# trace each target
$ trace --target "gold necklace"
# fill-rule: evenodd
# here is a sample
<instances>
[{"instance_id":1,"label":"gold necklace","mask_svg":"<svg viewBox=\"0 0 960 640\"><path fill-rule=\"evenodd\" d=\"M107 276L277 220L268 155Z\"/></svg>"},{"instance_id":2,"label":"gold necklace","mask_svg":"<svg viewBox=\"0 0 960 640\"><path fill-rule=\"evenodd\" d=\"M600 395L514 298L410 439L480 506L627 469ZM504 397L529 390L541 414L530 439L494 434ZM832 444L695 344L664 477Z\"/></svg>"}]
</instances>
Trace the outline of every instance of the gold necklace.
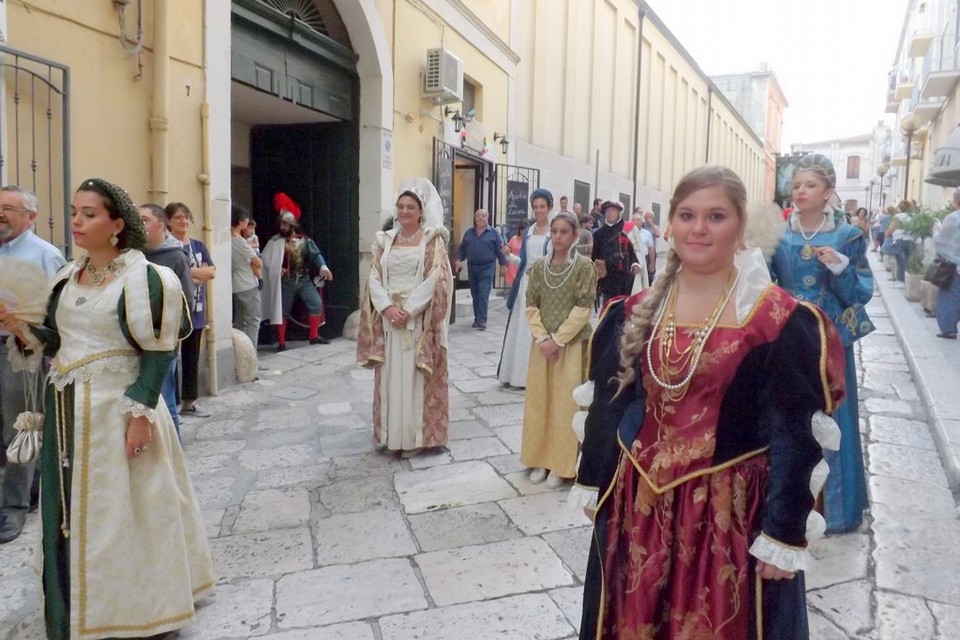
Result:
<instances>
[{"instance_id":1,"label":"gold necklace","mask_svg":"<svg viewBox=\"0 0 960 640\"><path fill-rule=\"evenodd\" d=\"M735 271L736 275L722 294L714 308L704 321L694 330L690 345L682 350L675 347L676 330L675 308L678 291L678 282L673 283L666 302L656 316L651 338L647 341L646 350L648 369L655 383L663 389L667 398L671 401L679 401L686 395L692 378L698 367L705 345L720 319L740 279L740 270L738 266ZM657 341L660 364L659 374L653 364L652 346ZM666 315L667 319L665 326L663 320ZM676 350L677 356L671 355Z\"/></svg>"},{"instance_id":2,"label":"gold necklace","mask_svg":"<svg viewBox=\"0 0 960 640\"><path fill-rule=\"evenodd\" d=\"M92 286L101 286L110 277L118 273L121 267L121 256L117 256L101 269L97 269L92 263L88 255L84 260L82 270L86 271L89 281Z\"/></svg>"}]
</instances>

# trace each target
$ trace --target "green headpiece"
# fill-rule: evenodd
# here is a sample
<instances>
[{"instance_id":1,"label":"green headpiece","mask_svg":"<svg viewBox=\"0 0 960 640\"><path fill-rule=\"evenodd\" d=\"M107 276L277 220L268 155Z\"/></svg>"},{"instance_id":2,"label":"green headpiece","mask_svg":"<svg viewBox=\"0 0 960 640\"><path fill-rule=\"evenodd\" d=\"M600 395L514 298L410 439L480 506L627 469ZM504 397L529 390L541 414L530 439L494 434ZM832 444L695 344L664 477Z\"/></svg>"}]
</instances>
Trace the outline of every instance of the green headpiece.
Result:
<instances>
[{"instance_id":1,"label":"green headpiece","mask_svg":"<svg viewBox=\"0 0 960 640\"><path fill-rule=\"evenodd\" d=\"M83 181L77 191L92 191L111 201L106 207L124 220L124 229L118 236L120 246L125 249L133 249L142 250L146 245L146 234L138 208L134 203L128 193L118 186L100 178L92 178Z\"/></svg>"}]
</instances>

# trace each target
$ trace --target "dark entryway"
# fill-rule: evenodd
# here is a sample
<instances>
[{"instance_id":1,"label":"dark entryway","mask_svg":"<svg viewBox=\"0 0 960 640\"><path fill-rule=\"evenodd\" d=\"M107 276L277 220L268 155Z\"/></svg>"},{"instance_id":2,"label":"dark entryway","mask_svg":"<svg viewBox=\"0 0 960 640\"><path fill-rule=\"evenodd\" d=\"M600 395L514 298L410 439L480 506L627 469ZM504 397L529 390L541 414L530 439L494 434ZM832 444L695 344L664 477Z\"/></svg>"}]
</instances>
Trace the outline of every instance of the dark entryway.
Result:
<instances>
[{"instance_id":1,"label":"dark entryway","mask_svg":"<svg viewBox=\"0 0 960 640\"><path fill-rule=\"evenodd\" d=\"M331 336L339 335L346 317L356 308L359 292L358 247L359 243L357 165L357 135L352 122L278 126L255 126L251 133L251 174L253 214L262 246L276 231L276 219L272 204L274 195L282 190L301 206L301 229L315 240L334 274L334 281L326 285L324 293L327 321L322 333Z\"/></svg>"},{"instance_id":2,"label":"dark entryway","mask_svg":"<svg viewBox=\"0 0 960 640\"><path fill-rule=\"evenodd\" d=\"M357 308L359 297L359 157L357 56L350 48L349 37L331 1L317 0L295 5L261 0L232 0L232 69L233 201L251 209L262 249L276 231L276 214L272 204L275 193L283 191L301 206L301 229L317 242L335 277L323 290L326 314L325 337L339 336L347 316ZM287 339L299 340L298 321L304 319L295 305Z\"/></svg>"}]
</instances>

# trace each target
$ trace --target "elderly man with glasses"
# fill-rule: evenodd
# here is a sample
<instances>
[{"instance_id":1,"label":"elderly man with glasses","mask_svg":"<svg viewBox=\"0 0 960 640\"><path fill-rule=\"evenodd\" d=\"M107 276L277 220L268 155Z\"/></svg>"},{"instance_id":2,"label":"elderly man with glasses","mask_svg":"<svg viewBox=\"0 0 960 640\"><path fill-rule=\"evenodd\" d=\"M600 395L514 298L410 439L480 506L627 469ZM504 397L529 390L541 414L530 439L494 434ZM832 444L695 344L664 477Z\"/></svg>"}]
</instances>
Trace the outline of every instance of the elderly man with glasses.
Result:
<instances>
[{"instance_id":1,"label":"elderly man with glasses","mask_svg":"<svg viewBox=\"0 0 960 640\"><path fill-rule=\"evenodd\" d=\"M14 185L0 187L0 255L28 261L42 268L49 279L66 263L62 255L56 247L38 237L33 231L39 203L37 197L27 189ZM15 540L22 531L31 500L30 491L33 478L34 463L25 464L7 463L3 476L2 493L0 497L0 544ZM19 414L27 410L25 393L28 376L24 371L14 371L8 359L8 349L13 348L13 337L0 329L0 420L2 424L3 452L16 435L14 424ZM37 397L42 397L42 383L45 375L37 376L38 384Z\"/></svg>"}]
</instances>

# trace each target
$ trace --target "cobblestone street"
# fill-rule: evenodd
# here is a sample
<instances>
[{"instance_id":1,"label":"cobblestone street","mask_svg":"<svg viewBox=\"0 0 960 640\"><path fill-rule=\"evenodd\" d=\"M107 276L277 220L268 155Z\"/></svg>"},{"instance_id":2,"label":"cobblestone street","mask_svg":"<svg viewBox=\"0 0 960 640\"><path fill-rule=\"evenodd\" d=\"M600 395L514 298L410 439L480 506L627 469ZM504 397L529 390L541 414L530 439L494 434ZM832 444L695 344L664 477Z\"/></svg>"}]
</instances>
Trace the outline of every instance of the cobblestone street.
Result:
<instances>
[{"instance_id":1,"label":"cobblestone street","mask_svg":"<svg viewBox=\"0 0 960 640\"><path fill-rule=\"evenodd\" d=\"M262 358L271 368L257 381L203 402L213 417L184 423L184 445L209 534L219 585L200 611L196 623L179 634L183 640L258 638L277 640L559 640L576 636L590 527L582 513L565 505L566 490L552 491L527 481L518 457L523 393L501 389L495 378L505 314L502 298L493 298L489 332L470 330L471 318L461 299L459 323L451 329L451 440L446 452L405 460L373 452L370 442L372 372L355 367L355 343L338 339L328 346L300 346ZM812 639L960 639L960 528L956 506L926 421L925 411L880 296L868 308L879 329L860 345L862 431L870 476L871 510L859 533L828 538L814 544L815 568L807 576ZM0 639L43 638L33 566L39 528L36 514L30 516L24 536L0 549Z\"/></svg>"}]
</instances>

